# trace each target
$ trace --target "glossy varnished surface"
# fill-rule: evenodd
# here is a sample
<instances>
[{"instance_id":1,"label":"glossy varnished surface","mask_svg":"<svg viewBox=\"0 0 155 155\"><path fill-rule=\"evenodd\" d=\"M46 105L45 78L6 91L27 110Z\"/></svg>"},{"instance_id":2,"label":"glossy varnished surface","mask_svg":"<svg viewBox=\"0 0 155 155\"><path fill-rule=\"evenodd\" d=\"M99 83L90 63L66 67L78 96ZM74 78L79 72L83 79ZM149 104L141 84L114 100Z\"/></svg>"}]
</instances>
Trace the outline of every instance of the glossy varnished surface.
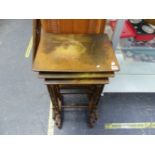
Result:
<instances>
[{"instance_id":1,"label":"glossy varnished surface","mask_svg":"<svg viewBox=\"0 0 155 155\"><path fill-rule=\"evenodd\" d=\"M60 34L53 34L42 31L40 43L38 49L33 65L33 70L36 71L50 71L71 72L101 72L114 71L118 71L119 69L118 63L112 48L110 41L108 39L107 35L101 34L88 35L76 34L68 34L64 35Z\"/></svg>"}]
</instances>

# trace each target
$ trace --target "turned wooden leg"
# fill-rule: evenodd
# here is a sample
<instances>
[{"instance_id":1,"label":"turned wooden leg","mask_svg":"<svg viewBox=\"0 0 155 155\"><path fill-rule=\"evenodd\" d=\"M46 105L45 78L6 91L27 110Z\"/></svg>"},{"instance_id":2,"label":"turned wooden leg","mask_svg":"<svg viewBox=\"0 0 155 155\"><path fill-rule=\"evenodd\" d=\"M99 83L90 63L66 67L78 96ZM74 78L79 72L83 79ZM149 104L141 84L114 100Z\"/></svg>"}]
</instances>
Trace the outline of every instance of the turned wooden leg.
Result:
<instances>
[{"instance_id":1,"label":"turned wooden leg","mask_svg":"<svg viewBox=\"0 0 155 155\"><path fill-rule=\"evenodd\" d=\"M53 117L55 121L56 126L59 128L63 127L62 126L62 122L61 109L61 104L59 100L58 99L58 93L56 87L57 86L51 85L47 85L47 86L49 93L53 106Z\"/></svg>"},{"instance_id":2,"label":"turned wooden leg","mask_svg":"<svg viewBox=\"0 0 155 155\"><path fill-rule=\"evenodd\" d=\"M60 92L60 88L59 85L55 85L55 89L57 93L57 96L60 101L62 101L63 97Z\"/></svg>"},{"instance_id":3,"label":"turned wooden leg","mask_svg":"<svg viewBox=\"0 0 155 155\"><path fill-rule=\"evenodd\" d=\"M88 116L89 114L88 119L88 125L89 127L93 127L95 123L96 122L98 117L97 116L97 110L96 112L98 104L99 103L100 95L103 89L103 85L97 85L95 90L94 93L93 93L89 103L88 110Z\"/></svg>"}]
</instances>

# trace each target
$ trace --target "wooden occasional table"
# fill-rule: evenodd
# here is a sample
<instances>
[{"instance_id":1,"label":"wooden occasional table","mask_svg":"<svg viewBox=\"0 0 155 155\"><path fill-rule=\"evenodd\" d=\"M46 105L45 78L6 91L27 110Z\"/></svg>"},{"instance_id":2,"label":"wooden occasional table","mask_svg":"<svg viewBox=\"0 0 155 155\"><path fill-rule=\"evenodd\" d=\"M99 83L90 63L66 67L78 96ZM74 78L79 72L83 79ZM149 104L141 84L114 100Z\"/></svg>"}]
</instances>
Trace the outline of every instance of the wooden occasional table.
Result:
<instances>
[{"instance_id":1,"label":"wooden occasional table","mask_svg":"<svg viewBox=\"0 0 155 155\"><path fill-rule=\"evenodd\" d=\"M47 86L51 99L53 106L53 119L55 120L55 124L60 128L62 127L63 117L62 113L64 108L88 108L88 126L92 127L97 119L97 115L96 111L99 101L100 95L103 89L104 85L109 83L109 77L114 77L114 73L119 70L119 65L116 58L115 54L113 51L111 43L108 39L107 35L103 34L55 34L44 31L41 26L35 20L33 28L34 48L33 65L33 71L38 72L39 78L43 78ZM62 93L62 90L72 90L73 88L79 90L77 89L82 89L82 94L87 94L89 100L89 104L64 104L63 96L66 94L76 94L71 91L67 93Z\"/></svg>"}]
</instances>

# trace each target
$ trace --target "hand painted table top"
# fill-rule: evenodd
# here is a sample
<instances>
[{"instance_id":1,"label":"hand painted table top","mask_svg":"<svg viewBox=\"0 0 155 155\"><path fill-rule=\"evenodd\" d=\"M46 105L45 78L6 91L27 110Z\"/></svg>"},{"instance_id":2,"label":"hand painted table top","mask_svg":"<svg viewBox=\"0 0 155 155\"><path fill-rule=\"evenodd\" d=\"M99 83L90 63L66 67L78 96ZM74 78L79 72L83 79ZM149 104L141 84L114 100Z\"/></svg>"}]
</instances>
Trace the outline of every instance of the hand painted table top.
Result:
<instances>
[{"instance_id":1,"label":"hand painted table top","mask_svg":"<svg viewBox=\"0 0 155 155\"><path fill-rule=\"evenodd\" d=\"M62 72L102 72L117 71L119 70L119 66L114 52L112 48L111 43L108 39L107 35L103 34L57 34L47 33L42 30L41 34L41 38L35 59L33 63L33 70L36 71Z\"/></svg>"}]
</instances>

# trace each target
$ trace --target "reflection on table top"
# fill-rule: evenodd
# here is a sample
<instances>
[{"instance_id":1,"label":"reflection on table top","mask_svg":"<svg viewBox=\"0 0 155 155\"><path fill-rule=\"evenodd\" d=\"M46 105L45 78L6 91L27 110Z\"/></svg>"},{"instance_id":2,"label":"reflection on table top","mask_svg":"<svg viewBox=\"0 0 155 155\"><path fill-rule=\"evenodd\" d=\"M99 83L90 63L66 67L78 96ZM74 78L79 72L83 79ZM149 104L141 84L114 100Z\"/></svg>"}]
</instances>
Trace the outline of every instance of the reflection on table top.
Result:
<instances>
[{"instance_id":1,"label":"reflection on table top","mask_svg":"<svg viewBox=\"0 0 155 155\"><path fill-rule=\"evenodd\" d=\"M108 39L107 35L103 34L84 35L82 34L57 34L47 33L42 31L41 36L41 38L37 53L33 64L33 70L36 71L52 71L57 72L55 71L66 72L98 72L117 71L119 70L119 66L111 45L110 41Z\"/></svg>"}]
</instances>

